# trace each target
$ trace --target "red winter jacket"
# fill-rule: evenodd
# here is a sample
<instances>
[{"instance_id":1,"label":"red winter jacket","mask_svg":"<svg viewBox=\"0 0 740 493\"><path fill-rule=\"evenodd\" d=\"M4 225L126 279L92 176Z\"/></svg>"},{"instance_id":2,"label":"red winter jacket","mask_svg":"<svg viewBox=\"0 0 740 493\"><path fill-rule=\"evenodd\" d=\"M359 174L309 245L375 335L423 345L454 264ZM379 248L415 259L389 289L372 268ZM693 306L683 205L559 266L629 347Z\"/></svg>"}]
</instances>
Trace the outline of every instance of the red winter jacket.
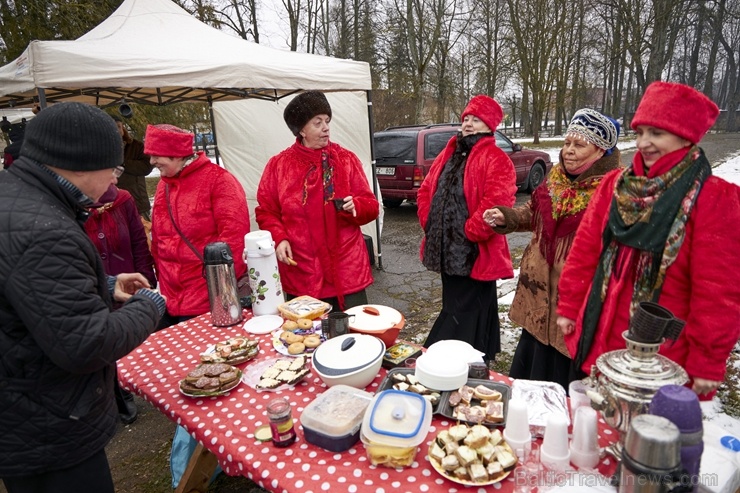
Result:
<instances>
[{"instance_id":1,"label":"red winter jacket","mask_svg":"<svg viewBox=\"0 0 740 493\"><path fill-rule=\"evenodd\" d=\"M257 193L256 219L261 229L269 231L276 245L285 240L289 240L296 267L278 263L284 292L294 295L307 295L321 299L356 293L373 283L367 250L360 227L376 219L379 213L379 203L370 189L362 164L355 154L331 142L324 149L316 150L305 148L298 139L293 145L269 160L262 175ZM324 205L321 151L329 152L332 157L334 197L341 198L352 195L356 209L356 218L346 212L337 212L332 201Z\"/></svg>"},{"instance_id":2,"label":"red winter jacket","mask_svg":"<svg viewBox=\"0 0 740 493\"><path fill-rule=\"evenodd\" d=\"M478 244L480 254L474 263L470 278L481 281L489 281L513 277L513 269L507 241L505 236L497 234L483 219L483 212L498 205L510 207L515 203L516 183L516 173L512 162L506 153L496 146L494 137L480 139L472 148L464 170L463 190L470 213L465 225L465 234L469 240ZM441 172L454 152L457 138L453 137L442 152L438 155L417 194L417 212L421 226L425 230L432 199L435 193ZM423 257L424 247L426 239L423 238L419 255Z\"/></svg>"},{"instance_id":3,"label":"red winter jacket","mask_svg":"<svg viewBox=\"0 0 740 493\"><path fill-rule=\"evenodd\" d=\"M676 343L664 343L659 352L684 367L690 377L719 381L724 378L727 358L740 335L740 237L734 228L740 221L740 188L711 175L705 182L688 220L684 242L675 261L667 270L663 287L658 303L687 323ZM606 176L591 201L577 234L559 282L558 314L577 321L575 332L564 338L571 356L575 356L582 327L583 312L602 248L602 235L608 219L616 181L621 171L615 170ZM588 374L600 353L626 348L622 334L629 326L629 309L633 291L636 250L621 246L613 269L624 273L620 279L612 276L592 347L581 369Z\"/></svg>"},{"instance_id":4,"label":"red winter jacket","mask_svg":"<svg viewBox=\"0 0 740 493\"><path fill-rule=\"evenodd\" d=\"M218 241L226 242L232 251L237 279L245 273L246 267L242 257L244 249L244 237L250 230L248 208L245 193L240 183L232 174L212 162L202 152L198 152L196 160L189 164L176 177L162 177L158 185L152 210L152 251L161 293L167 298L167 312L174 316L190 316L202 314L210 310L206 281L203 276L203 264L175 229L169 214L164 188L169 184L169 196L172 214L181 232L202 255L206 244Z\"/></svg>"}]
</instances>

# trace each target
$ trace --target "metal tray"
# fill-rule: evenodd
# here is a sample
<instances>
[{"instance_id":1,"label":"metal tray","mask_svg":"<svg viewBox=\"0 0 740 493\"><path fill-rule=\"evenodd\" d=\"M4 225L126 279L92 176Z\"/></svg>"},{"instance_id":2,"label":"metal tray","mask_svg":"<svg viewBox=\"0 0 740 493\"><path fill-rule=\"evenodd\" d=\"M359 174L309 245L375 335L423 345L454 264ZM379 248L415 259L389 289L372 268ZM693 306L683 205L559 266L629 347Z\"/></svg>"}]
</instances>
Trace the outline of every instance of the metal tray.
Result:
<instances>
[{"instance_id":1,"label":"metal tray","mask_svg":"<svg viewBox=\"0 0 740 493\"><path fill-rule=\"evenodd\" d=\"M506 418L508 410L508 403L511 393L511 389L508 385L490 380L480 379L468 379L466 385L473 388L479 385L481 385L500 392L502 395L504 421L500 423L494 423L482 422L483 425L491 427L504 427L506 423ZM442 397L437 410L438 414L461 423L478 424L471 421L455 418L453 412L454 408L449 403L449 397L452 392L445 392ZM476 405L481 402L476 399L472 399L470 405Z\"/></svg>"},{"instance_id":2,"label":"metal tray","mask_svg":"<svg viewBox=\"0 0 740 493\"><path fill-rule=\"evenodd\" d=\"M402 367L400 368L394 368L388 371L387 375L378 387L377 393L387 390L392 389L394 384L397 383L392 377L396 374L404 374L402 375L414 374L415 369ZM443 401L449 401L449 392L446 392L429 389L440 394L440 398L437 404L432 404L432 410L436 415L440 406Z\"/></svg>"}]
</instances>

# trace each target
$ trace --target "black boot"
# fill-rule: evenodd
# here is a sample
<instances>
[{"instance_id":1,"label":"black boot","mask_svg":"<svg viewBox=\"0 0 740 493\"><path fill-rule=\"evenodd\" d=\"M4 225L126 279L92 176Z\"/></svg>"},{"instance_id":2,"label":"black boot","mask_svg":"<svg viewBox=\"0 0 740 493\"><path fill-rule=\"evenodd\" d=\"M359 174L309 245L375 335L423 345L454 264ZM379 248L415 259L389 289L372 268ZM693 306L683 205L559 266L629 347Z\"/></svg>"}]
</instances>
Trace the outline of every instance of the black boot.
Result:
<instances>
[{"instance_id":1,"label":"black boot","mask_svg":"<svg viewBox=\"0 0 740 493\"><path fill-rule=\"evenodd\" d=\"M133 395L128 391L121 388L117 380L115 382L115 394L118 411L121 421L125 424L132 424L137 418L138 410Z\"/></svg>"}]
</instances>

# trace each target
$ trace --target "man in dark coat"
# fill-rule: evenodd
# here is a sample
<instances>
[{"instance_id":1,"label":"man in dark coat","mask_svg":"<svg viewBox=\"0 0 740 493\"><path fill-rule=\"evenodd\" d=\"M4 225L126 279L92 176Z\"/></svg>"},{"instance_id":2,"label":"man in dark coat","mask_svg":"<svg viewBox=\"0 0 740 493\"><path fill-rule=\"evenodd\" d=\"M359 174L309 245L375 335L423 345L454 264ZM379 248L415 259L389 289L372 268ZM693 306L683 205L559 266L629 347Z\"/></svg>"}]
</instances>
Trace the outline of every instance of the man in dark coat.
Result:
<instances>
[{"instance_id":1,"label":"man in dark coat","mask_svg":"<svg viewBox=\"0 0 740 493\"><path fill-rule=\"evenodd\" d=\"M164 298L148 289L149 283L141 274L122 274L117 277L106 277L101 259L82 226L89 208L118 177L123 159L123 146L114 121L100 109L79 103L60 103L44 110L27 125L20 158L8 170L0 174L0 380L0 475L9 493L30 491L45 492L114 491L104 448L116 430L118 415L113 394L116 361L138 346L154 331L164 311ZM111 311L112 299L126 303L118 311Z\"/></svg>"}]
</instances>

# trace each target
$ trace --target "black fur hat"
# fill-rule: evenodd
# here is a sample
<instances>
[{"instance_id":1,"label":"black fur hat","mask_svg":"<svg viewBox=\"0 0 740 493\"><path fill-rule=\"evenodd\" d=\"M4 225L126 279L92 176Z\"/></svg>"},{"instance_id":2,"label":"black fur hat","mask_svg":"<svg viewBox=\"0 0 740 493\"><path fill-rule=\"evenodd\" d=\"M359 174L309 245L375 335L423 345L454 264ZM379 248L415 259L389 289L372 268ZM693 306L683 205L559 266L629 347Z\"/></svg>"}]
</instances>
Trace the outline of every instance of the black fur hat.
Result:
<instances>
[{"instance_id":1,"label":"black fur hat","mask_svg":"<svg viewBox=\"0 0 740 493\"><path fill-rule=\"evenodd\" d=\"M301 130L306 124L310 120L317 115L326 114L331 118L332 114L330 105L324 94L319 91L307 91L295 97L286 107L284 111L284 119L291 132L297 137Z\"/></svg>"}]
</instances>

